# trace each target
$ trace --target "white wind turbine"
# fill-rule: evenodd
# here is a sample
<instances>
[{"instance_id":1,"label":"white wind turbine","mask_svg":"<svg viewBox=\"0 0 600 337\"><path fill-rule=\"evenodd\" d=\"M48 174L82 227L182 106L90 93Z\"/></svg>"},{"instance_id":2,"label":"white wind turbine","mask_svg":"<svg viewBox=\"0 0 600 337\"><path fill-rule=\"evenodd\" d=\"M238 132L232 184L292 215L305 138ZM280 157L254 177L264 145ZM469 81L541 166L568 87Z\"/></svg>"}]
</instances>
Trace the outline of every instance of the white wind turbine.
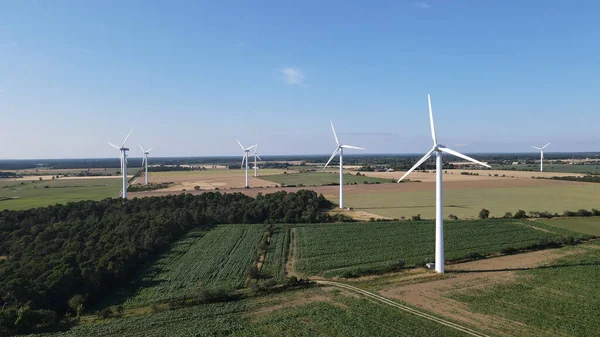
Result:
<instances>
[{"instance_id":1,"label":"white wind turbine","mask_svg":"<svg viewBox=\"0 0 600 337\"><path fill-rule=\"evenodd\" d=\"M130 150L124 146L128 138L133 130L130 130L130 131L123 142L121 146L119 147L109 142L109 145L119 150L121 153L120 160L121 158L121 168L123 179L123 190L122 195L123 199L127 199L127 156L126 152Z\"/></svg>"},{"instance_id":2,"label":"white wind turbine","mask_svg":"<svg viewBox=\"0 0 600 337\"><path fill-rule=\"evenodd\" d=\"M257 145L255 145L254 148L254 154L253 152L254 160L254 177L257 177L257 157L260 160L262 160L258 154L257 151Z\"/></svg>"},{"instance_id":3,"label":"white wind turbine","mask_svg":"<svg viewBox=\"0 0 600 337\"><path fill-rule=\"evenodd\" d=\"M442 183L442 159L443 153L447 153L483 166L490 168L490 166L484 163L450 149L438 143L436 138L430 97L428 94L430 124L433 143L433 147L409 170L397 181L400 182L414 170L431 157L435 152L436 156L436 228L435 271L442 274L444 271L444 246L443 223Z\"/></svg>"},{"instance_id":4,"label":"white wind turbine","mask_svg":"<svg viewBox=\"0 0 600 337\"><path fill-rule=\"evenodd\" d=\"M538 150L540 150L540 156L541 154L540 161L540 172L543 172L543 162L544 154L543 150L552 143L547 143L546 145L540 148L541 147L531 146L534 148Z\"/></svg>"},{"instance_id":5,"label":"white wind turbine","mask_svg":"<svg viewBox=\"0 0 600 337\"><path fill-rule=\"evenodd\" d=\"M343 149L350 149L365 150L364 148L348 145L341 145L336 134L332 121L330 122L332 129L337 146L335 150L330 158L323 168L324 171L336 154L339 153L339 161L340 161L339 165L340 183L339 181L340 189L340 195L339 208L344 209L344 197L343 192L344 188L343 177Z\"/></svg>"},{"instance_id":6,"label":"white wind turbine","mask_svg":"<svg viewBox=\"0 0 600 337\"><path fill-rule=\"evenodd\" d=\"M146 167L145 168L145 185L148 185L148 156L150 152L153 148L147 149L149 150L144 150L142 146L140 144L140 149L142 150L143 156L142 166Z\"/></svg>"},{"instance_id":7,"label":"white wind turbine","mask_svg":"<svg viewBox=\"0 0 600 337\"><path fill-rule=\"evenodd\" d=\"M247 188L249 187L248 182L248 159L249 151L257 146L258 145L254 145L250 147L246 148L237 140L238 143L243 150L244 151L241 168L244 168L244 162L245 164L245 187Z\"/></svg>"}]
</instances>

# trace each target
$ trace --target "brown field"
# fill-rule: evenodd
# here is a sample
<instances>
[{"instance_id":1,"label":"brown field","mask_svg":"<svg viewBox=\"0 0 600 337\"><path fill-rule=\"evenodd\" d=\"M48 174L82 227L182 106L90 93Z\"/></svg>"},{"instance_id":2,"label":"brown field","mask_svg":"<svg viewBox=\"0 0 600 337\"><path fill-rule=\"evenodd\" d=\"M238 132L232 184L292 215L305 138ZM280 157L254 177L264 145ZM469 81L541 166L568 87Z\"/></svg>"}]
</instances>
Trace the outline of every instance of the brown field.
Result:
<instances>
[{"instance_id":1,"label":"brown field","mask_svg":"<svg viewBox=\"0 0 600 337\"><path fill-rule=\"evenodd\" d=\"M0 179L0 181L37 181L40 177L44 180L52 180L53 175L36 175L34 176L25 176L22 178L4 178ZM57 178L60 180L80 180L103 179L116 179L121 178L120 174L119 176L94 176L72 177L65 177ZM133 175L128 175L129 178L133 177Z\"/></svg>"},{"instance_id":2,"label":"brown field","mask_svg":"<svg viewBox=\"0 0 600 337\"><path fill-rule=\"evenodd\" d=\"M554 176L584 176L584 174L570 173L544 172L513 171L499 170L463 170L454 169L450 170L444 170L443 178L444 182L457 181L478 181L495 180L522 179L530 179L533 177L541 177L550 178ZM435 182L435 171L432 170L427 173L419 171L412 172L407 178L414 181L431 182ZM389 179L397 179L401 178L405 171L387 172L364 172L360 172L366 176ZM461 174L461 172L478 173L479 176ZM505 178L501 176L505 174ZM496 174L499 176L494 176Z\"/></svg>"}]
</instances>

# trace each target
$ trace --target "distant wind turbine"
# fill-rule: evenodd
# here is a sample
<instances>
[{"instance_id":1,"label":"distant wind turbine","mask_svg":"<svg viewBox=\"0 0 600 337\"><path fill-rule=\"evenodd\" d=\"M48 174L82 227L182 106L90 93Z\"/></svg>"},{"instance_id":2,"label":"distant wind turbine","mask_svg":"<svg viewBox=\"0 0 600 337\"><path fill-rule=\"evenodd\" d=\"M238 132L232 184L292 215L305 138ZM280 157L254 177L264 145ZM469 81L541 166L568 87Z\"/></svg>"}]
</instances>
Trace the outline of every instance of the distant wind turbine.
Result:
<instances>
[{"instance_id":1,"label":"distant wind turbine","mask_svg":"<svg viewBox=\"0 0 600 337\"><path fill-rule=\"evenodd\" d=\"M343 149L350 149L365 150L364 148L348 145L341 145L335 131L332 121L330 121L333 133L337 146L335 150L330 158L323 168L324 171L331 161L335 156L335 155L339 153L339 162L340 160L339 166L340 178L339 176L340 181L339 183L340 187L340 191L339 208L344 209L344 197L343 193L344 189L343 176Z\"/></svg>"},{"instance_id":2,"label":"distant wind turbine","mask_svg":"<svg viewBox=\"0 0 600 337\"><path fill-rule=\"evenodd\" d=\"M145 168L145 185L148 185L148 156L150 152L153 148L147 149L149 150L144 150L142 146L140 144L141 151L142 149L143 157L142 166L146 167Z\"/></svg>"},{"instance_id":3,"label":"distant wind turbine","mask_svg":"<svg viewBox=\"0 0 600 337\"><path fill-rule=\"evenodd\" d=\"M435 271L439 273L444 273L444 246L443 223L442 183L442 157L443 153L447 153L483 166L490 168L490 166L485 163L476 160L472 158L450 149L438 143L436 138L430 96L428 96L430 124L433 143L433 147L409 170L397 181L400 182L414 170L431 157L435 152L436 156L436 218Z\"/></svg>"},{"instance_id":4,"label":"distant wind turbine","mask_svg":"<svg viewBox=\"0 0 600 337\"><path fill-rule=\"evenodd\" d=\"M253 152L254 160L254 177L257 177L257 157L260 160L262 160L258 154L257 151L257 145L255 145L254 148L254 154Z\"/></svg>"},{"instance_id":5,"label":"distant wind turbine","mask_svg":"<svg viewBox=\"0 0 600 337\"><path fill-rule=\"evenodd\" d=\"M109 142L109 145L117 149L121 152L120 156L121 162L121 168L123 179L123 190L122 195L123 199L127 199L127 153L125 152L129 151L129 148L126 148L125 145L126 142L133 130L130 130L130 131L123 142L121 146L119 147Z\"/></svg>"},{"instance_id":6,"label":"distant wind turbine","mask_svg":"<svg viewBox=\"0 0 600 337\"><path fill-rule=\"evenodd\" d=\"M540 156L541 154L540 161L540 172L543 172L543 162L544 154L543 150L552 143L547 143L546 145L540 148L541 147L531 146L534 148L540 151Z\"/></svg>"},{"instance_id":7,"label":"distant wind turbine","mask_svg":"<svg viewBox=\"0 0 600 337\"><path fill-rule=\"evenodd\" d=\"M244 162L245 164L245 187L247 188L249 187L248 180L248 159L249 151L257 146L258 145L254 145L250 147L246 148L241 144L239 140L237 140L238 143L244 152L242 162L241 168L244 168Z\"/></svg>"}]
</instances>

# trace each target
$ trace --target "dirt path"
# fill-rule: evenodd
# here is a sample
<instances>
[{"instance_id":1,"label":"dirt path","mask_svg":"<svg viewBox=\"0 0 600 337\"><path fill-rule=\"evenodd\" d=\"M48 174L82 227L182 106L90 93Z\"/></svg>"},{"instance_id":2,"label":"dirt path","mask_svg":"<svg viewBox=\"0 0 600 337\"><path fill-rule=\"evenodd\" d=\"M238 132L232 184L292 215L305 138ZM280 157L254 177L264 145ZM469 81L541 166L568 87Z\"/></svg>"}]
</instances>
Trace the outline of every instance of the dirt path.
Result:
<instances>
[{"instance_id":1,"label":"dirt path","mask_svg":"<svg viewBox=\"0 0 600 337\"><path fill-rule=\"evenodd\" d=\"M457 330L472 336L488 336L468 328L442 319L401 304L397 303L379 295L369 292L353 286L342 283L329 281L315 281L319 284L334 286L348 290L350 290L375 300L399 309L412 314Z\"/></svg>"},{"instance_id":2,"label":"dirt path","mask_svg":"<svg viewBox=\"0 0 600 337\"><path fill-rule=\"evenodd\" d=\"M287 262L285 266L285 274L287 277L296 276L297 278L297 274L295 270L295 266L296 246L296 229L291 227L290 232L290 244L288 257Z\"/></svg>"},{"instance_id":3,"label":"dirt path","mask_svg":"<svg viewBox=\"0 0 600 337\"><path fill-rule=\"evenodd\" d=\"M445 277L428 282L418 283L399 287L392 284L383 287L377 292L386 297L400 300L414 306L473 326L477 326L499 335L543 335L542 333L521 323L494 316L472 313L465 304L454 300L450 298L452 294L477 291L499 284L508 283L514 281L516 277L516 271L537 267L560 257L578 252L579 250L548 249L534 252L499 257L451 265L447 267Z\"/></svg>"}]
</instances>

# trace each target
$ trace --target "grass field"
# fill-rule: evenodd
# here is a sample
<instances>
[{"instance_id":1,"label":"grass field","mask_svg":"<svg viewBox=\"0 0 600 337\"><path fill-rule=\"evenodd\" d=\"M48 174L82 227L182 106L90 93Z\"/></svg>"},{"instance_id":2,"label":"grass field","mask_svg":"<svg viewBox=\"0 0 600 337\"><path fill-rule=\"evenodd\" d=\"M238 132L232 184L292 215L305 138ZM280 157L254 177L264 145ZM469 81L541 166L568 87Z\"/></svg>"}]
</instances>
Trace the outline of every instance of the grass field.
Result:
<instances>
[{"instance_id":1,"label":"grass field","mask_svg":"<svg viewBox=\"0 0 600 337\"><path fill-rule=\"evenodd\" d=\"M528 211L547 211L560 214L566 210L572 210L598 208L598 200L600 200L600 188L594 183L568 183L567 184L543 185L532 187L505 187L483 188L448 189L444 190L444 217L453 214L461 218L477 217L479 212L483 207L491 211L490 216L501 217L507 212L515 213L519 208ZM432 190L390 193L349 193L345 195L346 206L391 218L409 218L413 215L421 214L422 217L432 219L435 215L435 189L432 184Z\"/></svg>"},{"instance_id":2,"label":"grass field","mask_svg":"<svg viewBox=\"0 0 600 337\"><path fill-rule=\"evenodd\" d=\"M207 231L192 231L186 237L175 244L170 252L144 271L139 282L141 286L135 295L126 301L126 305L131 306L141 305L162 300L194 295L201 287L208 288L235 289L243 286L247 269L251 266L257 253L257 247L261 240L265 225L223 225Z\"/></svg>"},{"instance_id":3,"label":"grass field","mask_svg":"<svg viewBox=\"0 0 600 337\"><path fill-rule=\"evenodd\" d=\"M569 255L544 266L529 270L517 272L517 279L511 283L498 285L485 289L471 289L466 293L453 294L452 298L468 304L469 310L491 316L498 316L509 319L519 324L524 324L538 328L548 336L566 335L573 336L597 336L600 329L600 321L598 317L598 311L600 307L600 286L598 279L600 272L600 243L596 241L582 245L577 247L580 252L583 247L585 251Z\"/></svg>"},{"instance_id":4,"label":"grass field","mask_svg":"<svg viewBox=\"0 0 600 337\"><path fill-rule=\"evenodd\" d=\"M433 221L351 223L320 225L297 225L297 243L296 271L306 275L343 276L353 272L366 273L397 265L399 260L404 260L408 265L421 264L434 261L435 226ZM486 255L497 253L509 248L522 249L545 240L552 240L568 234L578 235L563 229L550 227L540 223L535 223L536 230L529 221L495 219L497 220L453 221L445 223L445 260L450 261L468 257L475 253Z\"/></svg>"},{"instance_id":5,"label":"grass field","mask_svg":"<svg viewBox=\"0 0 600 337\"><path fill-rule=\"evenodd\" d=\"M556 164L544 163L543 168L545 172L555 172L578 173L585 173L600 174L600 165L580 165L560 164ZM504 165L493 165L493 169L510 170L528 171L539 172L540 167L539 162L535 164Z\"/></svg>"},{"instance_id":6,"label":"grass field","mask_svg":"<svg viewBox=\"0 0 600 337\"><path fill-rule=\"evenodd\" d=\"M63 179L36 181L10 181L0 180L0 210L6 209L17 210L46 206L59 203L64 204L71 201L92 200L99 200L110 197L119 197L122 184L122 180L118 178L97 179L92 178L88 179Z\"/></svg>"},{"instance_id":7,"label":"grass field","mask_svg":"<svg viewBox=\"0 0 600 337\"><path fill-rule=\"evenodd\" d=\"M554 227L558 227L570 230L576 232L588 234L598 236L600 236L600 217L583 217L579 218L568 218L540 219L539 221Z\"/></svg>"},{"instance_id":8,"label":"grass field","mask_svg":"<svg viewBox=\"0 0 600 337\"><path fill-rule=\"evenodd\" d=\"M307 173L292 173L266 176L261 178L264 180L270 181L282 185L289 185L320 186L330 184L335 184L339 183L339 173L319 172L311 172ZM387 183L394 182L390 179L360 176L354 174L344 174L344 184L363 184L365 181L369 183Z\"/></svg>"},{"instance_id":9,"label":"grass field","mask_svg":"<svg viewBox=\"0 0 600 337\"><path fill-rule=\"evenodd\" d=\"M290 232L289 230L290 226L279 225L275 227L275 230L271 238L269 246L261 271L261 279L267 279L271 278L281 282L284 278L284 268L286 263L289 250L290 240Z\"/></svg>"},{"instance_id":10,"label":"grass field","mask_svg":"<svg viewBox=\"0 0 600 337\"><path fill-rule=\"evenodd\" d=\"M341 337L366 336L465 336L455 330L389 306L362 298L357 298L329 289L314 288L304 290L248 299L241 301L201 305L132 318L126 318L105 323L100 323L78 326L65 333L49 334L45 336L230 336L234 337L249 336L337 336Z\"/></svg>"}]
</instances>

